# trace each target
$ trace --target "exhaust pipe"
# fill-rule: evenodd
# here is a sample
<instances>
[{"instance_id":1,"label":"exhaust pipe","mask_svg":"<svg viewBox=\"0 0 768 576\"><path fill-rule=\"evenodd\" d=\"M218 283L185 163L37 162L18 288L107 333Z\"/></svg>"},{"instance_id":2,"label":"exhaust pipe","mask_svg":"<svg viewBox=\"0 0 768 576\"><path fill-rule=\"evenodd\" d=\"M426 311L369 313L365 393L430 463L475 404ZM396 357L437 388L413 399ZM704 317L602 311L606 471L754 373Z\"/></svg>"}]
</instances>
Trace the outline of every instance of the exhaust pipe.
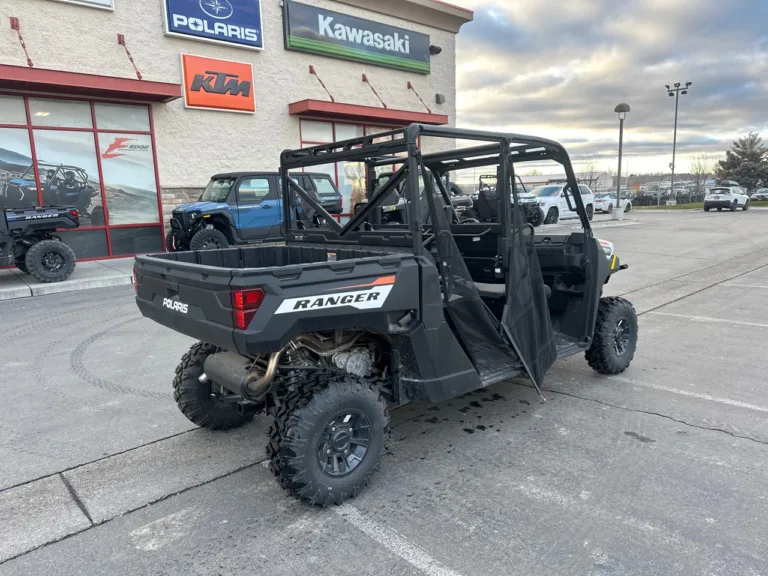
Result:
<instances>
[{"instance_id":1,"label":"exhaust pipe","mask_svg":"<svg viewBox=\"0 0 768 576\"><path fill-rule=\"evenodd\" d=\"M330 357L353 346L360 336L359 332L341 341L334 340L322 341L309 334L303 334L298 336L288 345L270 355L266 370L261 375L252 369L253 360L234 352L221 352L208 356L204 364L204 372L199 379L204 384L212 380L234 394L240 395L244 399L255 401L261 399L268 391L277 373L280 361L290 346L296 349L303 347L322 357Z\"/></svg>"}]
</instances>

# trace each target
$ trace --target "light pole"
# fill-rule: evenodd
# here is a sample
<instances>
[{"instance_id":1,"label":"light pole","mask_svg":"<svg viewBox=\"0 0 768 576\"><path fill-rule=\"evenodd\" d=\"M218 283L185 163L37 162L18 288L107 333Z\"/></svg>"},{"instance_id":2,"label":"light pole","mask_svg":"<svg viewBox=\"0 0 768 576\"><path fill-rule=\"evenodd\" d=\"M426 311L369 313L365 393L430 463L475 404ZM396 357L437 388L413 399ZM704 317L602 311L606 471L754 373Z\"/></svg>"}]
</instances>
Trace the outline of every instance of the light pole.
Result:
<instances>
[{"instance_id":1,"label":"light pole","mask_svg":"<svg viewBox=\"0 0 768 576\"><path fill-rule=\"evenodd\" d=\"M621 202L621 172L623 143L623 136L624 122L626 115L630 110L630 106L624 102L615 107L614 112L618 114L620 122L620 131L619 144L618 165L617 202L612 214L612 219L617 220L623 219L623 212Z\"/></svg>"},{"instance_id":2,"label":"light pole","mask_svg":"<svg viewBox=\"0 0 768 576\"><path fill-rule=\"evenodd\" d=\"M675 83L672 88L668 85L664 85L670 97L674 96L676 101L675 106L674 134L673 141L673 156L671 166L671 185L670 194L676 199L676 195L674 189L675 163L676 153L676 141L678 117L679 99L680 94L686 95L693 82L686 82L684 87L679 83Z\"/></svg>"}]
</instances>

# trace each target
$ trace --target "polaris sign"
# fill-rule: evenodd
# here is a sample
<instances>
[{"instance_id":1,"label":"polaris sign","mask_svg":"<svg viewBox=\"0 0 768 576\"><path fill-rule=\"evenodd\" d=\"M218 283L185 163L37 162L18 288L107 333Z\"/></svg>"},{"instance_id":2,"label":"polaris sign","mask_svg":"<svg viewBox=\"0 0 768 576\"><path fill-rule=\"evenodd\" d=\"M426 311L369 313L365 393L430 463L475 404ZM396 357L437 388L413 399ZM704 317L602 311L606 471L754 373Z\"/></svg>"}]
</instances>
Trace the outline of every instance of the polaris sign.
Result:
<instances>
[{"instance_id":1,"label":"polaris sign","mask_svg":"<svg viewBox=\"0 0 768 576\"><path fill-rule=\"evenodd\" d=\"M286 49L324 55L330 57L357 61L424 74L430 74L430 36L391 26L304 4L290 0L285 0L284 20Z\"/></svg>"},{"instance_id":2,"label":"polaris sign","mask_svg":"<svg viewBox=\"0 0 768 576\"><path fill-rule=\"evenodd\" d=\"M262 25L261 0L164 0L164 16L167 35L183 37L259 50L264 49Z\"/></svg>"}]
</instances>

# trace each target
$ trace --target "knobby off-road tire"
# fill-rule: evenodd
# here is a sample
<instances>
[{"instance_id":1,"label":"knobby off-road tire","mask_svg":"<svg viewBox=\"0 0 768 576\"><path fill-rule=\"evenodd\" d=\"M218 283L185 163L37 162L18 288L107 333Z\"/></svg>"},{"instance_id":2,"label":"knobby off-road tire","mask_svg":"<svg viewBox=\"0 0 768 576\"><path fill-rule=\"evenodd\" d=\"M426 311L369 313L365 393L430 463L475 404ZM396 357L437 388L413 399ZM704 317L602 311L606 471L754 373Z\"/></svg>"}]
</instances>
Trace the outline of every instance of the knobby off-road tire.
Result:
<instances>
[{"instance_id":1,"label":"knobby off-road tire","mask_svg":"<svg viewBox=\"0 0 768 576\"><path fill-rule=\"evenodd\" d=\"M25 258L24 264L29 274L41 282L47 283L65 281L74 271L76 263L76 257L71 248L61 241L51 239L38 242L28 249Z\"/></svg>"},{"instance_id":2,"label":"knobby off-road tire","mask_svg":"<svg viewBox=\"0 0 768 576\"><path fill-rule=\"evenodd\" d=\"M173 234L174 233L170 232L166 234L165 240L165 244L167 252L173 252L175 251L173 243L174 239Z\"/></svg>"},{"instance_id":3,"label":"knobby off-road tire","mask_svg":"<svg viewBox=\"0 0 768 576\"><path fill-rule=\"evenodd\" d=\"M555 224L558 222L559 216L558 210L555 208L550 208L548 211L546 216L544 220L544 224Z\"/></svg>"},{"instance_id":4,"label":"knobby off-road tire","mask_svg":"<svg viewBox=\"0 0 768 576\"><path fill-rule=\"evenodd\" d=\"M618 374L625 371L633 359L636 350L638 335L638 324L635 309L629 301L618 297L605 297L600 300L595 328L594 338L590 347L585 354L589 366L599 373L609 375Z\"/></svg>"},{"instance_id":5,"label":"knobby off-road tire","mask_svg":"<svg viewBox=\"0 0 768 576\"><path fill-rule=\"evenodd\" d=\"M24 259L19 260L15 261L15 266L22 272L26 274L30 274L26 266Z\"/></svg>"},{"instance_id":6,"label":"knobby off-road tire","mask_svg":"<svg viewBox=\"0 0 768 576\"><path fill-rule=\"evenodd\" d=\"M536 208L532 217L528 221L532 226L537 227L541 226L544 222L545 219L543 211L541 208Z\"/></svg>"},{"instance_id":7,"label":"knobby off-road tire","mask_svg":"<svg viewBox=\"0 0 768 576\"><path fill-rule=\"evenodd\" d=\"M220 350L215 346L201 342L193 345L183 357L176 369L176 373L173 384L175 402L185 417L198 426L211 430L226 430L240 427L252 420L253 414L238 414L236 402L226 402L211 397L212 386L210 382L204 384L198 379L203 373L203 364L208 356Z\"/></svg>"},{"instance_id":8,"label":"knobby off-road tire","mask_svg":"<svg viewBox=\"0 0 768 576\"><path fill-rule=\"evenodd\" d=\"M275 415L275 421L269 432L270 439L267 449L271 469L283 488L297 498L313 505L324 506L340 504L350 497L355 497L368 483L380 466L389 420L386 402L378 390L364 380L348 376L330 377L326 374L311 378L298 389L291 392ZM354 441L367 440L365 449ZM354 429L350 436L345 421ZM338 463L336 472L330 461ZM344 454L345 447L350 455Z\"/></svg>"},{"instance_id":9,"label":"knobby off-road tire","mask_svg":"<svg viewBox=\"0 0 768 576\"><path fill-rule=\"evenodd\" d=\"M190 250L194 251L207 250L211 250L228 248L230 245L226 237L221 231L209 228L204 228L196 233L192 238L190 242Z\"/></svg>"}]
</instances>

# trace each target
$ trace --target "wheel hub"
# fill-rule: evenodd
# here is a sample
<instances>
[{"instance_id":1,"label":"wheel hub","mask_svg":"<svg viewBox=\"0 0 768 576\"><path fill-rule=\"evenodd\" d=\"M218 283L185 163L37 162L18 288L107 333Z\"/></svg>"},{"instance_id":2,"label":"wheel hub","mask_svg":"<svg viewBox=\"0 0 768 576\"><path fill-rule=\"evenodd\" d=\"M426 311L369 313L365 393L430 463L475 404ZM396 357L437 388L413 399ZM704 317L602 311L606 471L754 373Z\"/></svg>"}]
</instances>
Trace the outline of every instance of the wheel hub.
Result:
<instances>
[{"instance_id":1,"label":"wheel hub","mask_svg":"<svg viewBox=\"0 0 768 576\"><path fill-rule=\"evenodd\" d=\"M56 272L60 270L64 265L64 260L62 256L56 252L49 252L43 256L41 262L44 269L49 272Z\"/></svg>"},{"instance_id":2,"label":"wheel hub","mask_svg":"<svg viewBox=\"0 0 768 576\"><path fill-rule=\"evenodd\" d=\"M356 410L346 410L332 417L325 426L319 438L317 449L318 462L323 472L331 476L338 477L351 473L362 461L367 453L371 435L371 427L370 420L363 412Z\"/></svg>"},{"instance_id":3,"label":"wheel hub","mask_svg":"<svg viewBox=\"0 0 768 576\"><path fill-rule=\"evenodd\" d=\"M614 347L616 354L620 356L627 352L630 344L631 330L626 320L621 318L617 323L614 332Z\"/></svg>"}]
</instances>

